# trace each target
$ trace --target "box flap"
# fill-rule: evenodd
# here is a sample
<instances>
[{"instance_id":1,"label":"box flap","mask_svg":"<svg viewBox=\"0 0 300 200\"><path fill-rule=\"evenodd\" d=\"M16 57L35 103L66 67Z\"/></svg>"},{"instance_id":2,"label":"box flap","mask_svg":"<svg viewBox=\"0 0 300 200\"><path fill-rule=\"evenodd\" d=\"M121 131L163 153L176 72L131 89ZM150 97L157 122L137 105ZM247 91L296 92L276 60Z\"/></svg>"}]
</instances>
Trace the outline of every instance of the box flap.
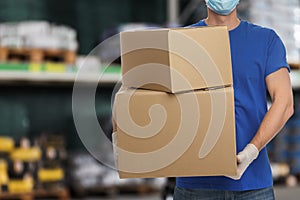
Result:
<instances>
[{"instance_id":1,"label":"box flap","mask_svg":"<svg viewBox=\"0 0 300 200\"><path fill-rule=\"evenodd\" d=\"M141 48L145 49L149 48L156 49L168 50L168 43L167 36L168 30L166 29L157 29L153 30L137 31L122 32L120 33L121 47L121 55L137 50Z\"/></svg>"},{"instance_id":2,"label":"box flap","mask_svg":"<svg viewBox=\"0 0 300 200\"><path fill-rule=\"evenodd\" d=\"M191 89L201 89L200 84L202 88L228 85L232 85L232 71L229 38L227 28L223 26L218 26L216 27L207 27L186 29L186 28L171 30L169 32L169 49L171 53L170 64L172 68L171 72L172 88L177 91L188 90L184 88L179 76L185 77L189 81Z\"/></svg>"},{"instance_id":3,"label":"box flap","mask_svg":"<svg viewBox=\"0 0 300 200\"><path fill-rule=\"evenodd\" d=\"M158 30L137 31L127 32L122 32L120 36L121 42L121 57L122 75L123 85L129 87L143 88L142 86L153 88L160 90L168 90L170 86L170 75L168 46L168 29L160 29Z\"/></svg>"}]
</instances>

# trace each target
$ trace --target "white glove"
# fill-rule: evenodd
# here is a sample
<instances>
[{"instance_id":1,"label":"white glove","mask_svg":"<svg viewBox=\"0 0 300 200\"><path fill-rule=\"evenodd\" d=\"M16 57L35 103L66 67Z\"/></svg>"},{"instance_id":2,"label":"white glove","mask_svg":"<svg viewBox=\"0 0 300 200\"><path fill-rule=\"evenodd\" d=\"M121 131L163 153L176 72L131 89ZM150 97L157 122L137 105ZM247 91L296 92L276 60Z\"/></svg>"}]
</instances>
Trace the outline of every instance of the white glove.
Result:
<instances>
[{"instance_id":1,"label":"white glove","mask_svg":"<svg viewBox=\"0 0 300 200\"><path fill-rule=\"evenodd\" d=\"M227 176L235 180L239 180L242 176L243 174L246 170L249 165L256 159L259 154L259 152L256 146L255 145L250 143L242 150L244 151L239 152L237 156L237 160L238 164L237 169L237 175L233 176Z\"/></svg>"}]
</instances>

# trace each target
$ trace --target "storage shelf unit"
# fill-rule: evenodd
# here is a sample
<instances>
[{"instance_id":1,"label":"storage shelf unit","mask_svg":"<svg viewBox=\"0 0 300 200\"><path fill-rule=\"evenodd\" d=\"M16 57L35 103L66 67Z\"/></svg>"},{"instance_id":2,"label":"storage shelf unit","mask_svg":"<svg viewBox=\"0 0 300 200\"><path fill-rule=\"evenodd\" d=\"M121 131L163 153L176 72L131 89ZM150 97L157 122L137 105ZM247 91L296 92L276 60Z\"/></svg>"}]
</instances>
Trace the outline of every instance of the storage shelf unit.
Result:
<instances>
[{"instance_id":1,"label":"storage shelf unit","mask_svg":"<svg viewBox=\"0 0 300 200\"><path fill-rule=\"evenodd\" d=\"M5 71L1 71L0 74L0 81L10 81L39 82L48 82L69 83L73 83L77 81L81 83L97 83L95 82L102 83L110 83L112 84L118 82L122 76L118 73L103 73L103 75L102 76L99 72L98 74L94 74L90 73L82 74L78 77L76 73L67 73L35 72L19 72Z\"/></svg>"},{"instance_id":2,"label":"storage shelf unit","mask_svg":"<svg viewBox=\"0 0 300 200\"><path fill-rule=\"evenodd\" d=\"M82 74L81 73L79 77L76 73L71 72L67 73L41 72L7 71L0 71L0 82L6 81L10 81L10 82L14 81L35 82L48 82L69 83L73 84L76 80L81 83L94 83L98 82L99 84L103 83L108 84L114 84L121 80L121 74L116 72L102 73L104 74L99 73L95 74L96 73L90 73ZM300 70L292 70L290 74L291 78L291 82L294 89L300 89Z\"/></svg>"}]
</instances>

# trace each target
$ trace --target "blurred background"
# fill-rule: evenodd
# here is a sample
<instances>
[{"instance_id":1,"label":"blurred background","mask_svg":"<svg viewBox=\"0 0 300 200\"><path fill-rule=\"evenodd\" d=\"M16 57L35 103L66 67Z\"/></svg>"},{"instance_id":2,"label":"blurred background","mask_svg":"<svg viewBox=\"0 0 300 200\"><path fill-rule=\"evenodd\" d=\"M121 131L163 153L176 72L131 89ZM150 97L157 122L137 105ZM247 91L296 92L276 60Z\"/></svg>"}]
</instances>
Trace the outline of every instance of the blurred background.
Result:
<instances>
[{"instance_id":1,"label":"blurred background","mask_svg":"<svg viewBox=\"0 0 300 200\"><path fill-rule=\"evenodd\" d=\"M111 103L113 91L120 79L120 58L119 39L115 35L122 31L138 29L187 26L207 17L205 0L112 0L108 1L100 0L0 0L0 151L0 199L148 199L172 199L174 178L140 179L120 180L116 171L98 161L86 150L85 145L97 145L99 153L106 160L113 160L112 146L106 140L94 141L92 137L83 144L79 137L74 123L72 111L72 93L75 80L83 90L93 85L98 84L95 96L95 107L96 117L108 139L111 139ZM241 19L276 29L287 49L288 62L292 68L291 76L295 99L295 113L277 137L268 145L268 149L272 167L277 199L298 199L300 175L300 62L299 54L300 42L300 0L283 0L279 2L274 0L241 0L238 6L238 14ZM88 119L94 117L93 112L83 107L81 117ZM87 135L99 134L92 126L87 131ZM76 79L76 73L83 67L83 74Z\"/></svg>"}]
</instances>

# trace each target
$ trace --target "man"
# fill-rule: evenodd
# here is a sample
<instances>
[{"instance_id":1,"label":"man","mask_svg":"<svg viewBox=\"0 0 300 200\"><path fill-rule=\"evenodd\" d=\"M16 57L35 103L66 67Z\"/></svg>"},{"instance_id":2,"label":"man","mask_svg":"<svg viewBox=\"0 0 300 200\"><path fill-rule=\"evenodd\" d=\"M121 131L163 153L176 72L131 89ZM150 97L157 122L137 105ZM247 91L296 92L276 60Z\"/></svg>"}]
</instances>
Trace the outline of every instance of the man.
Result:
<instances>
[{"instance_id":1,"label":"man","mask_svg":"<svg viewBox=\"0 0 300 200\"><path fill-rule=\"evenodd\" d=\"M213 26L224 25L228 27L230 39L234 88L235 94L236 139L237 143L237 159L238 165L237 176L233 177L178 177L174 194L174 200L205 199L248 199L265 200L274 199L273 184L271 171L266 148L265 147L268 143L280 130L293 113L293 98L289 75L289 67L286 60L286 54L284 45L278 36L273 30L255 25L238 19L236 9L239 0L206 0L208 11L208 17L191 26ZM272 106L267 111L266 91L269 92L272 102Z\"/></svg>"}]
</instances>

